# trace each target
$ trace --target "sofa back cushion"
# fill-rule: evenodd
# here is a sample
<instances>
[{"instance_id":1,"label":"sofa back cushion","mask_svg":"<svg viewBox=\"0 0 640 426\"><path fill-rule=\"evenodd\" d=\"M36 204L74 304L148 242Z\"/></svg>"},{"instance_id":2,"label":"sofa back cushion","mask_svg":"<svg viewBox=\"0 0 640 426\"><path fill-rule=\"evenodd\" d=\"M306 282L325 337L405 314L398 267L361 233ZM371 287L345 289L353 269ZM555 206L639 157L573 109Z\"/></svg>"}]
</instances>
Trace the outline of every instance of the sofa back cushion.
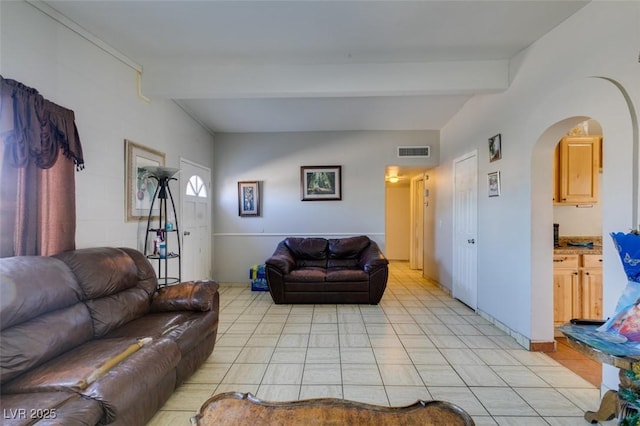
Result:
<instances>
[{"instance_id":1,"label":"sofa back cushion","mask_svg":"<svg viewBox=\"0 0 640 426\"><path fill-rule=\"evenodd\" d=\"M82 249L66 252L55 256L68 265L75 275L79 285L83 292L93 323L94 336L99 337L120 326L147 313L150 309L151 299L156 287L156 279L155 272L145 257L136 250L110 247Z\"/></svg>"},{"instance_id":2,"label":"sofa back cushion","mask_svg":"<svg viewBox=\"0 0 640 426\"><path fill-rule=\"evenodd\" d=\"M336 239L331 239L328 241L329 257L331 259L357 259L363 250L369 246L371 240L366 236L355 236L357 237L352 237Z\"/></svg>"},{"instance_id":3,"label":"sofa back cushion","mask_svg":"<svg viewBox=\"0 0 640 426\"><path fill-rule=\"evenodd\" d=\"M0 347L0 382L4 383L20 374L57 356L66 351L91 339L93 335L93 324L87 308L82 302L83 293L70 269L61 261L52 257L22 256L0 259L0 326L2 330L2 343Z\"/></svg>"},{"instance_id":4,"label":"sofa back cushion","mask_svg":"<svg viewBox=\"0 0 640 426\"><path fill-rule=\"evenodd\" d=\"M326 267L328 241L323 238L301 238L289 237L284 240L284 243L291 252L296 261L297 267Z\"/></svg>"}]
</instances>

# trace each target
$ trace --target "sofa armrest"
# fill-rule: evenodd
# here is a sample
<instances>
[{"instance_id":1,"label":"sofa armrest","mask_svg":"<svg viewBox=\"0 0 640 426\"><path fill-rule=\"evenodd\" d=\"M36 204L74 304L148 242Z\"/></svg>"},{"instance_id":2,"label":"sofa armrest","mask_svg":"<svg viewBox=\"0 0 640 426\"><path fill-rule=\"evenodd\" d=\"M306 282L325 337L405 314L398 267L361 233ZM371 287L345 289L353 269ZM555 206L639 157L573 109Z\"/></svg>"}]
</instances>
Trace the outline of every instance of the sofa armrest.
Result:
<instances>
[{"instance_id":1,"label":"sofa armrest","mask_svg":"<svg viewBox=\"0 0 640 426\"><path fill-rule=\"evenodd\" d=\"M363 250L360 255L359 262L360 267L366 272L372 272L378 269L383 267L387 267L389 262L379 248L376 242L371 241L368 247Z\"/></svg>"},{"instance_id":2,"label":"sofa armrest","mask_svg":"<svg viewBox=\"0 0 640 426\"><path fill-rule=\"evenodd\" d=\"M289 273L294 269L295 265L295 261L289 256L275 255L266 260L265 263L270 266L275 268L280 271L284 275Z\"/></svg>"},{"instance_id":3,"label":"sofa armrest","mask_svg":"<svg viewBox=\"0 0 640 426\"><path fill-rule=\"evenodd\" d=\"M215 294L217 293L219 286L215 281L206 280L204 281L197 281L185 282L175 285L161 288L154 294L151 305L151 312L192 311L209 311L214 309Z\"/></svg>"},{"instance_id":4,"label":"sofa armrest","mask_svg":"<svg viewBox=\"0 0 640 426\"><path fill-rule=\"evenodd\" d=\"M276 269L285 275L291 272L296 266L296 262L289 250L284 243L285 242L280 242L277 247L272 256L265 261L265 264L270 266Z\"/></svg>"}]
</instances>

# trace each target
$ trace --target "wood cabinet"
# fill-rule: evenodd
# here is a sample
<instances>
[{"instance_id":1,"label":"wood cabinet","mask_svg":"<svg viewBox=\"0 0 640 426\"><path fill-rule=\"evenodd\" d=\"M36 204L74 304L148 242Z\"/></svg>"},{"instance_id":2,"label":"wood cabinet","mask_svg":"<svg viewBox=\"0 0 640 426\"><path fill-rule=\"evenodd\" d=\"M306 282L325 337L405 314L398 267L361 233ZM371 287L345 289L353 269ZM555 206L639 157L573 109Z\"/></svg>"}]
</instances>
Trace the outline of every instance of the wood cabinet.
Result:
<instances>
[{"instance_id":1,"label":"wood cabinet","mask_svg":"<svg viewBox=\"0 0 640 426\"><path fill-rule=\"evenodd\" d=\"M574 318L602 319L602 256L589 254L577 255L554 255L553 283L554 287L554 325L559 326Z\"/></svg>"},{"instance_id":2,"label":"wood cabinet","mask_svg":"<svg viewBox=\"0 0 640 426\"><path fill-rule=\"evenodd\" d=\"M555 177L554 204L593 204L598 202L599 194L599 180L601 140L601 136L567 136L562 139L556 148L554 169Z\"/></svg>"},{"instance_id":3,"label":"wood cabinet","mask_svg":"<svg viewBox=\"0 0 640 426\"><path fill-rule=\"evenodd\" d=\"M582 255L581 282L581 303L582 307L581 318L598 319L603 319L602 304L602 287L603 283L602 276L602 255Z\"/></svg>"},{"instance_id":4,"label":"wood cabinet","mask_svg":"<svg viewBox=\"0 0 640 426\"><path fill-rule=\"evenodd\" d=\"M570 319L580 317L581 307L579 293L579 255L554 255L553 281L554 287L554 325L561 325L569 321Z\"/></svg>"}]
</instances>

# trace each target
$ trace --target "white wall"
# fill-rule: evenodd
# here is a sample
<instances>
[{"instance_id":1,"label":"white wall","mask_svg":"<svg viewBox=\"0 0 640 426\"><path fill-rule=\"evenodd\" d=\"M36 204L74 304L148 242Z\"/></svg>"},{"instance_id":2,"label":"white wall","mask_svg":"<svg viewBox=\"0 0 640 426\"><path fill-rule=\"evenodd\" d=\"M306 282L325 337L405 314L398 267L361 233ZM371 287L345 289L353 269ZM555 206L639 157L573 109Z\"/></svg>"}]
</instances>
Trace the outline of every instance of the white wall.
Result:
<instances>
[{"instance_id":1,"label":"white wall","mask_svg":"<svg viewBox=\"0 0 640 426\"><path fill-rule=\"evenodd\" d=\"M551 271L553 210L551 205L552 157L555 144L570 128L586 118L594 118L601 124L605 140L602 212L604 233L626 230L634 226L632 212L638 196L633 191L633 157L638 155L633 146L638 144L638 109L640 105L640 66L638 62L638 41L640 37L640 2L592 2L518 56L512 63L512 84L505 93L472 98L441 132L441 165L438 169L438 197L437 256L442 266L438 280L446 286L451 286L451 188L452 159L474 148L479 150L478 306L480 310L533 341L553 340ZM625 282L617 256L610 242L605 240L604 290L605 312L610 314L610 309ZM494 198L487 197L486 173L501 170L502 196ZM503 159L489 164L487 138L502 133Z\"/></svg>"},{"instance_id":2,"label":"white wall","mask_svg":"<svg viewBox=\"0 0 640 426\"><path fill-rule=\"evenodd\" d=\"M386 256L391 260L399 260L408 261L410 254L410 240L411 224L410 220L411 214L411 198L410 185L397 183L395 184L387 184L385 191L385 210Z\"/></svg>"},{"instance_id":3,"label":"white wall","mask_svg":"<svg viewBox=\"0 0 640 426\"><path fill-rule=\"evenodd\" d=\"M390 165L430 167L437 165L439 154L439 134L435 131L364 131L358 132L249 133L241 134L221 134L217 136L214 150L213 191L217 196L213 206L214 226L214 278L223 281L248 281L248 269L251 265L262 262L271 255L278 242L287 236L315 236L334 237L364 234L377 241L384 251L385 233L385 168ZM300 193L300 168L304 165L342 165L342 201L301 202ZM243 180L257 180L262 182L262 215L258 217L238 217L237 182ZM396 147L400 145L416 146L425 144L432 145L431 159L397 159Z\"/></svg>"},{"instance_id":4,"label":"white wall","mask_svg":"<svg viewBox=\"0 0 640 426\"><path fill-rule=\"evenodd\" d=\"M211 167L213 153L212 136L188 116L173 102L158 100L147 103L137 97L136 72L131 68L24 2L1 2L1 57L0 72L4 78L14 79L36 89L46 98L75 112L76 122L83 147L86 169L76 173L77 216L77 248L106 245L140 247L138 234L147 224L125 223L124 194L124 138L166 153L166 166L179 167L179 157L183 156ZM178 186L171 185L175 196Z\"/></svg>"},{"instance_id":5,"label":"white wall","mask_svg":"<svg viewBox=\"0 0 640 426\"><path fill-rule=\"evenodd\" d=\"M601 236L602 230L602 204L600 202L592 205L576 207L577 206L554 206L554 223L559 223L559 236Z\"/></svg>"}]
</instances>

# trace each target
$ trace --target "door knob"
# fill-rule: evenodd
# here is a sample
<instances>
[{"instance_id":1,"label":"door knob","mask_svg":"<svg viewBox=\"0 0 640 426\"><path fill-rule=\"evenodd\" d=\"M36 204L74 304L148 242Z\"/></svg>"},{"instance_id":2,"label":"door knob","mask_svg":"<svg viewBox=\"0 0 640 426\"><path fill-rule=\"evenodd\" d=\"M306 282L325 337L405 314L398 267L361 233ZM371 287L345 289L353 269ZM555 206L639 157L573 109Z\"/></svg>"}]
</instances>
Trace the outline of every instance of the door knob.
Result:
<instances>
[{"instance_id":1,"label":"door knob","mask_svg":"<svg viewBox=\"0 0 640 426\"><path fill-rule=\"evenodd\" d=\"M190 234L190 232L188 231L184 231L183 235L185 236L189 236Z\"/></svg>"},{"instance_id":2,"label":"door knob","mask_svg":"<svg viewBox=\"0 0 640 426\"><path fill-rule=\"evenodd\" d=\"M475 244L475 239L468 239L468 243L473 244Z\"/></svg>"}]
</instances>

